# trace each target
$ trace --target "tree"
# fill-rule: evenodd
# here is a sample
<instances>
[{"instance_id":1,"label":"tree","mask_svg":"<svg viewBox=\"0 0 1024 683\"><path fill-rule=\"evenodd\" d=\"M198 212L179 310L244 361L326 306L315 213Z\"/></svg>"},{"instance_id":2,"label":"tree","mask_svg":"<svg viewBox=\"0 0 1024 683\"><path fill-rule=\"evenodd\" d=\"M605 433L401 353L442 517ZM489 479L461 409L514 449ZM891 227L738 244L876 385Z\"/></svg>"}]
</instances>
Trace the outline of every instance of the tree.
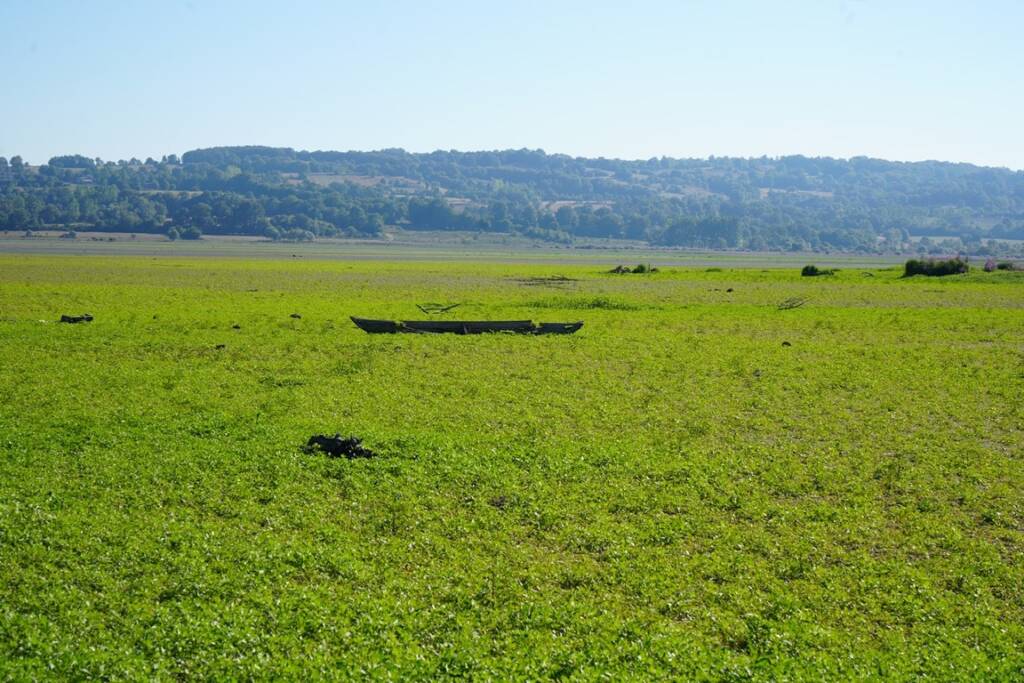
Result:
<instances>
[{"instance_id":1,"label":"tree","mask_svg":"<svg viewBox=\"0 0 1024 683\"><path fill-rule=\"evenodd\" d=\"M167 236L171 241L175 241L181 238L181 234L177 228L172 227L167 231Z\"/></svg>"},{"instance_id":2,"label":"tree","mask_svg":"<svg viewBox=\"0 0 1024 683\"><path fill-rule=\"evenodd\" d=\"M189 212L189 220L192 224L200 229L208 229L214 227L216 223L213 212L212 207L208 204L204 202L199 202L192 206Z\"/></svg>"},{"instance_id":3,"label":"tree","mask_svg":"<svg viewBox=\"0 0 1024 683\"><path fill-rule=\"evenodd\" d=\"M367 234L377 235L383 232L385 224L382 216L377 213L369 214L364 230Z\"/></svg>"},{"instance_id":4,"label":"tree","mask_svg":"<svg viewBox=\"0 0 1024 683\"><path fill-rule=\"evenodd\" d=\"M570 205L564 205L559 207L555 214L558 227L563 230L572 231L578 227L578 218L575 209Z\"/></svg>"},{"instance_id":5,"label":"tree","mask_svg":"<svg viewBox=\"0 0 1024 683\"><path fill-rule=\"evenodd\" d=\"M231 211L226 223L226 227L229 227L233 231L244 234L251 231L251 229L257 227L264 218L265 214L264 210L261 204L254 199L247 198L240 201Z\"/></svg>"},{"instance_id":6,"label":"tree","mask_svg":"<svg viewBox=\"0 0 1024 683\"><path fill-rule=\"evenodd\" d=\"M95 164L93 160L81 155L74 155L59 156L49 159L48 166L59 168L94 168Z\"/></svg>"},{"instance_id":7,"label":"tree","mask_svg":"<svg viewBox=\"0 0 1024 683\"><path fill-rule=\"evenodd\" d=\"M428 200L414 199L409 202L408 217L412 227L424 229L450 229L455 227L459 222L446 201L436 197Z\"/></svg>"}]
</instances>

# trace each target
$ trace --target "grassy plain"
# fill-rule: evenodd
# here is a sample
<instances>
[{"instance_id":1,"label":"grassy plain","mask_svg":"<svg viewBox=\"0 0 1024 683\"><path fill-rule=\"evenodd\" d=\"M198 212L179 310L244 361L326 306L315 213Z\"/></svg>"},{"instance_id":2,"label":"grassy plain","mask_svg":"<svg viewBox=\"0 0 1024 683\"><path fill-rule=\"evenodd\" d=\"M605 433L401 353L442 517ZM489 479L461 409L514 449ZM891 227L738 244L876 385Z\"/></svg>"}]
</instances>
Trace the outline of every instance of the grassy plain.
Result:
<instances>
[{"instance_id":1,"label":"grassy plain","mask_svg":"<svg viewBox=\"0 0 1024 683\"><path fill-rule=\"evenodd\" d=\"M59 239L60 232L36 233L27 239L19 231L0 232L0 254L126 255L183 258L202 257L225 258L311 258L316 260L462 261L467 262L606 265L648 263L659 266L716 267L800 267L811 261L823 266L848 267L881 267L903 262L895 255L830 254L734 252L645 247L637 243L612 240L594 240L592 244L581 247L560 247L519 236L446 231L399 231L378 239L319 239L314 243L274 242L260 238L241 236L210 236L198 241L180 240L174 243L161 235L138 235L135 240L127 233L84 233L76 240Z\"/></svg>"},{"instance_id":2,"label":"grassy plain","mask_svg":"<svg viewBox=\"0 0 1024 683\"><path fill-rule=\"evenodd\" d=\"M832 278L800 278L797 269L672 269L652 275L611 276L594 264L28 255L0 255L0 678L232 678L725 679L1020 679L1024 674L1024 284L1019 272L901 280L897 270L844 269ZM420 318L415 302L461 302L452 317L586 321L572 337L365 335L346 316ZM381 457L351 462L304 454L299 448L311 433L359 434ZM90 325L54 325L60 313L93 313ZM790 297L808 297L804 307L780 312L775 304ZM561 285L534 281L554 274L576 279Z\"/></svg>"}]
</instances>

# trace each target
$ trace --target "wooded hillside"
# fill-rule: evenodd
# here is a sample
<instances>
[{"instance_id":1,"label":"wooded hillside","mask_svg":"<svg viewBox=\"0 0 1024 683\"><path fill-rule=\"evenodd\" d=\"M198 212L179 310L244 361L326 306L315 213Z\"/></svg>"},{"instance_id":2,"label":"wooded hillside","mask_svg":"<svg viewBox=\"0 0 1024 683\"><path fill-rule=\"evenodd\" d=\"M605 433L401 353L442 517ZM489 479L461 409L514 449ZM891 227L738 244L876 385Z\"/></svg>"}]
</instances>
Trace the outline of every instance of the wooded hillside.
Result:
<instances>
[{"instance_id":1,"label":"wooded hillside","mask_svg":"<svg viewBox=\"0 0 1024 683\"><path fill-rule=\"evenodd\" d=\"M77 155L56 157L39 166L29 166L19 157L0 159L0 230L28 230L46 227L182 234L254 234L293 239L380 234L387 224L412 229L513 232L559 242L605 237L644 240L654 244L715 248L905 251L914 237L929 236L924 245L936 250L958 245L978 251L1014 249L1009 245L992 245L991 240L1024 240L1024 172L939 162L902 163L860 157L847 160L801 157L619 160L579 158L533 150L413 153L395 149L367 152L304 151L255 146L199 149L157 160L109 162Z\"/></svg>"}]
</instances>

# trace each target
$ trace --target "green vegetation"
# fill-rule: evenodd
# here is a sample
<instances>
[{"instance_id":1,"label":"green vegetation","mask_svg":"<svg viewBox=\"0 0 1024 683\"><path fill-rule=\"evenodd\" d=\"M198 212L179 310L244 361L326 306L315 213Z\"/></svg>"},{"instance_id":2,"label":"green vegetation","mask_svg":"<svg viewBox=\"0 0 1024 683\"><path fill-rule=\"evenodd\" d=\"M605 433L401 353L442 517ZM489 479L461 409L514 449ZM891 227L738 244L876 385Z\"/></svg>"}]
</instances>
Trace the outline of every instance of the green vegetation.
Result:
<instances>
[{"instance_id":1,"label":"green vegetation","mask_svg":"<svg viewBox=\"0 0 1024 683\"><path fill-rule=\"evenodd\" d=\"M75 155L55 157L40 167L0 158L0 229L21 230L45 227L164 234L173 229L195 228L207 235L253 235L297 241L340 236L378 236L387 225L417 230L451 230L518 234L558 244L603 237L644 241L653 245L762 250L948 254L964 251L980 255L1022 253L1024 236L1024 172L936 162L898 163L860 157L847 160L802 157L620 160L578 158L529 150L411 154L399 149L370 152L299 151L265 147L224 147L189 151L180 157L112 162Z\"/></svg>"},{"instance_id":2,"label":"green vegetation","mask_svg":"<svg viewBox=\"0 0 1024 683\"><path fill-rule=\"evenodd\" d=\"M650 274L658 272L660 270L650 264L645 264L641 263L631 268L620 264L608 272L618 274Z\"/></svg>"},{"instance_id":3,"label":"green vegetation","mask_svg":"<svg viewBox=\"0 0 1024 683\"><path fill-rule=\"evenodd\" d=\"M969 271L969 266L966 260L957 257L950 259L929 259L925 260L911 259L906 262L904 268L904 277L910 277L915 275L936 276L941 276L965 274Z\"/></svg>"},{"instance_id":4,"label":"green vegetation","mask_svg":"<svg viewBox=\"0 0 1024 683\"><path fill-rule=\"evenodd\" d=\"M796 264L782 271L701 266L634 278L607 274L608 265L291 259L316 252L313 245L265 246L283 259L0 255L0 679L342 678L687 680L1018 679L1024 671L1024 360L1024 272L997 271L944 279L902 278L900 269L846 270L819 281L801 278ZM572 337L366 335L346 317L421 318L416 302L461 302L435 318L586 320ZM378 457L348 461L301 450L310 435L337 432L359 436ZM87 311L96 319L77 325L54 324L59 315ZM168 250L218 248L206 239L193 245L159 243ZM777 310L788 298L807 302L794 310Z\"/></svg>"},{"instance_id":5,"label":"green vegetation","mask_svg":"<svg viewBox=\"0 0 1024 683\"><path fill-rule=\"evenodd\" d=\"M835 274L836 269L818 268L816 265L810 264L803 267L800 274L805 277L830 276Z\"/></svg>"}]
</instances>

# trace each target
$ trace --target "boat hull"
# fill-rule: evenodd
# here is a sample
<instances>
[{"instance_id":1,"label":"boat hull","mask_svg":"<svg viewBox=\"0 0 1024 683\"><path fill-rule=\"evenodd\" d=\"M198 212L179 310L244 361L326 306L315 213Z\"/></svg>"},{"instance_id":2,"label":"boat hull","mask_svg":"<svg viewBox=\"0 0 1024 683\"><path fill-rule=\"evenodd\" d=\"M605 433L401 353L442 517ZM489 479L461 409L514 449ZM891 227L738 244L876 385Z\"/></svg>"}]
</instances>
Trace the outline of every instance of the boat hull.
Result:
<instances>
[{"instance_id":1,"label":"boat hull","mask_svg":"<svg viewBox=\"0 0 1024 683\"><path fill-rule=\"evenodd\" d=\"M571 334L582 328L583 322L565 323L541 323L537 326L531 321L398 321L366 319L352 316L351 320L361 329L372 334L414 333L427 334L447 333L456 334L478 334L494 332L508 332L522 334Z\"/></svg>"},{"instance_id":2,"label":"boat hull","mask_svg":"<svg viewBox=\"0 0 1024 683\"><path fill-rule=\"evenodd\" d=\"M443 333L466 334L478 334L488 332L502 332L533 333L536 329L532 321L402 321L403 330L419 333Z\"/></svg>"},{"instance_id":3,"label":"boat hull","mask_svg":"<svg viewBox=\"0 0 1024 683\"><path fill-rule=\"evenodd\" d=\"M384 320L375 320L352 317L352 321L361 329L369 333L377 334L382 333L396 333L400 331L400 324L394 321Z\"/></svg>"}]
</instances>

